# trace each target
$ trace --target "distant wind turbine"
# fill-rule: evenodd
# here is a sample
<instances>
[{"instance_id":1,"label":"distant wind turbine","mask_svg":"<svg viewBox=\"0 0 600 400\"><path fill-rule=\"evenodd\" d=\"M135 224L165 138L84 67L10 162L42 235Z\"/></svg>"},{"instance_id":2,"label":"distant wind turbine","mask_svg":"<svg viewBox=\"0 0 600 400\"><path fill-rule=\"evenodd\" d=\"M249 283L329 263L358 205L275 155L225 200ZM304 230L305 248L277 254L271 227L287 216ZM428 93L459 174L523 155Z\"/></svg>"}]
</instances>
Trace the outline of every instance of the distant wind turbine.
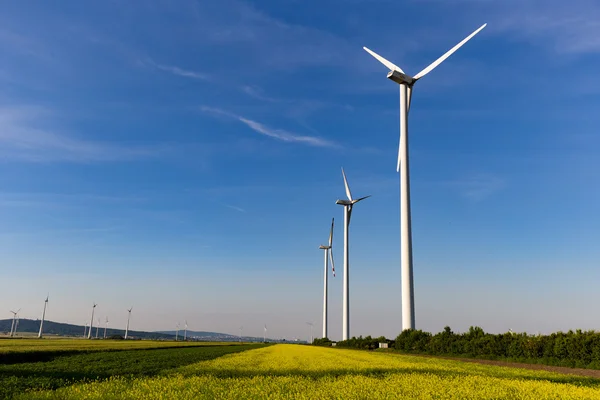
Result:
<instances>
[{"instance_id":1,"label":"distant wind turbine","mask_svg":"<svg viewBox=\"0 0 600 400\"><path fill-rule=\"evenodd\" d=\"M176 341L178 341L178 336L180 327L180 323L178 322L177 321L176 328Z\"/></svg>"},{"instance_id":2,"label":"distant wind turbine","mask_svg":"<svg viewBox=\"0 0 600 400\"><path fill-rule=\"evenodd\" d=\"M314 324L310 322L306 322L306 324L310 326L311 335L310 336L310 344L312 344L314 340L313 337L313 326Z\"/></svg>"},{"instance_id":3,"label":"distant wind turbine","mask_svg":"<svg viewBox=\"0 0 600 400\"><path fill-rule=\"evenodd\" d=\"M88 323L86 320L84 327L84 333L83 337L85 338L87 335L87 331Z\"/></svg>"},{"instance_id":4,"label":"distant wind turbine","mask_svg":"<svg viewBox=\"0 0 600 400\"><path fill-rule=\"evenodd\" d=\"M17 314L19 313L20 309L20 307L16 312L11 310L10 312L13 313L13 318L12 322L11 327L10 337L14 337L14 335L16 331L16 326Z\"/></svg>"},{"instance_id":5,"label":"distant wind turbine","mask_svg":"<svg viewBox=\"0 0 600 400\"><path fill-rule=\"evenodd\" d=\"M185 320L184 331L184 341L187 341L187 331L188 325L187 320Z\"/></svg>"},{"instance_id":6,"label":"distant wind turbine","mask_svg":"<svg viewBox=\"0 0 600 400\"><path fill-rule=\"evenodd\" d=\"M39 332L38 334L38 338L42 338L43 334L43 325L45 318L45 314L47 305L48 303L49 295L48 293L47 297L44 302L44 306L42 318L40 324Z\"/></svg>"},{"instance_id":7,"label":"distant wind turbine","mask_svg":"<svg viewBox=\"0 0 600 400\"><path fill-rule=\"evenodd\" d=\"M334 224L334 220L332 217L332 222L330 232L328 246L322 245L318 248L325 250L324 255L324 288L323 311L323 338L327 338L328 322L328 261L331 260L331 263L333 275L335 278L335 271L333 258L332 251L332 244Z\"/></svg>"},{"instance_id":8,"label":"distant wind turbine","mask_svg":"<svg viewBox=\"0 0 600 400\"><path fill-rule=\"evenodd\" d=\"M241 343L242 341L242 335L243 327L242 325L239 329L240 330L239 339Z\"/></svg>"},{"instance_id":9,"label":"distant wind turbine","mask_svg":"<svg viewBox=\"0 0 600 400\"><path fill-rule=\"evenodd\" d=\"M94 312L97 305L96 303L93 303L93 307L92 312L90 323L90 328L88 334L88 339L91 339L92 335L93 323Z\"/></svg>"},{"instance_id":10,"label":"distant wind turbine","mask_svg":"<svg viewBox=\"0 0 600 400\"><path fill-rule=\"evenodd\" d=\"M128 337L128 333L130 320L132 309L134 307L132 307L126 311L128 311L128 316L126 328L124 339L127 339Z\"/></svg>"},{"instance_id":11,"label":"distant wind turbine","mask_svg":"<svg viewBox=\"0 0 600 400\"><path fill-rule=\"evenodd\" d=\"M108 317L106 317L104 331L104 339L106 339L106 337L107 327L109 322Z\"/></svg>"},{"instance_id":12,"label":"distant wind turbine","mask_svg":"<svg viewBox=\"0 0 600 400\"><path fill-rule=\"evenodd\" d=\"M349 321L349 244L349 227L353 206L357 203L365 199L370 197L370 195L355 200L352 196L343 167L342 167L342 173L344 181L345 189L348 200L337 200L335 204L344 205L344 269L343 292L343 340L347 340L349 337L350 328Z\"/></svg>"},{"instance_id":13,"label":"distant wind turbine","mask_svg":"<svg viewBox=\"0 0 600 400\"><path fill-rule=\"evenodd\" d=\"M264 335L263 342L267 343L266 342L266 339L267 327L265 323L264 328Z\"/></svg>"},{"instance_id":14,"label":"distant wind turbine","mask_svg":"<svg viewBox=\"0 0 600 400\"><path fill-rule=\"evenodd\" d=\"M402 330L415 329L413 270L410 195L409 166L408 131L408 119L413 85L421 78L429 73L484 28L487 24L483 25L412 78L404 72L401 68L365 47L362 48L388 68L387 78L400 85L400 135L397 166L397 170L400 174L400 192L401 202L400 206L401 224L401 273L402 295Z\"/></svg>"}]
</instances>

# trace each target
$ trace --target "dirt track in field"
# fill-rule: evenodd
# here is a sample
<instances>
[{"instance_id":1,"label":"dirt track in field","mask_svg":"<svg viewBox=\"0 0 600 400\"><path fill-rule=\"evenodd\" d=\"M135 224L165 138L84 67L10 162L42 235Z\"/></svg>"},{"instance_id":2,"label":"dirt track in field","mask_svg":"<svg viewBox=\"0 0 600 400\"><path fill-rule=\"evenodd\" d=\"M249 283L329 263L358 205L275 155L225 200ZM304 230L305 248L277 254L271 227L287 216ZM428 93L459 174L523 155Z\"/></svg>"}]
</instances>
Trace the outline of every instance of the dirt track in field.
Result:
<instances>
[{"instance_id":1,"label":"dirt track in field","mask_svg":"<svg viewBox=\"0 0 600 400\"><path fill-rule=\"evenodd\" d=\"M510 362L492 360L461 358L434 356L427 356L423 355L423 357L437 358L465 362L477 363L482 364L514 368L520 368L534 370L541 370L563 374L575 375L595 378L600 380L600 370L564 367L543 365L541 364L533 364Z\"/></svg>"}]
</instances>

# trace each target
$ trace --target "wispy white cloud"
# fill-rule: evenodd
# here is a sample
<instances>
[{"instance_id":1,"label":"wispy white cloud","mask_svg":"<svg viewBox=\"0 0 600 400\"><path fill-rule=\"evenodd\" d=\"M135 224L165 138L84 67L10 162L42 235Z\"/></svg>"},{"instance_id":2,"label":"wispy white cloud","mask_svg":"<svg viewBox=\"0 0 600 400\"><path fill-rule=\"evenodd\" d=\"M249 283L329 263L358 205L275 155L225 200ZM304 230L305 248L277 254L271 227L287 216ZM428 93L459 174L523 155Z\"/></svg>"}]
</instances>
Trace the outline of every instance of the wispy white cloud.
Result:
<instances>
[{"instance_id":1,"label":"wispy white cloud","mask_svg":"<svg viewBox=\"0 0 600 400\"><path fill-rule=\"evenodd\" d=\"M474 202L478 202L483 200L498 192L506 187L506 181L503 179L497 176L489 174L477 174L472 176L462 179L445 182L443 185L456 189L460 195Z\"/></svg>"},{"instance_id":2,"label":"wispy white cloud","mask_svg":"<svg viewBox=\"0 0 600 400\"><path fill-rule=\"evenodd\" d=\"M232 113L221 109L203 106L200 107L201 111L217 116L223 116L237 120L243 123L251 129L260 134L281 141L293 143L299 143L317 147L324 147L339 148L341 146L331 141L318 137L312 136L300 135L283 130L270 128L261 123Z\"/></svg>"},{"instance_id":3,"label":"wispy white cloud","mask_svg":"<svg viewBox=\"0 0 600 400\"><path fill-rule=\"evenodd\" d=\"M560 53L582 54L600 52L600 9L596 0L574 0L567 4L561 0L506 0L501 2L484 0L462 0L463 3L470 3L471 15L479 15L489 23L488 31L512 36L521 40L552 47L555 52ZM443 0L436 0L440 3L445 3L450 7L455 7L457 1ZM433 1L431 0L417 0L421 1Z\"/></svg>"},{"instance_id":4,"label":"wispy white cloud","mask_svg":"<svg viewBox=\"0 0 600 400\"><path fill-rule=\"evenodd\" d=\"M0 159L34 162L98 162L123 161L156 156L165 149L137 146L125 146L77 138L57 131L48 121L53 114L51 110L42 107L14 106L5 107L0 105Z\"/></svg>"},{"instance_id":5,"label":"wispy white cloud","mask_svg":"<svg viewBox=\"0 0 600 400\"><path fill-rule=\"evenodd\" d=\"M226 204L224 204L224 206L237 211L239 212L246 213L246 210L240 207L232 205Z\"/></svg>"},{"instance_id":6,"label":"wispy white cloud","mask_svg":"<svg viewBox=\"0 0 600 400\"><path fill-rule=\"evenodd\" d=\"M256 86L253 86L245 85L243 86L242 86L241 90L248 95L257 99L268 102L273 102L278 103L284 101L281 99L279 99L267 96L262 89Z\"/></svg>"},{"instance_id":7,"label":"wispy white cloud","mask_svg":"<svg viewBox=\"0 0 600 400\"><path fill-rule=\"evenodd\" d=\"M188 70L172 65L165 65L157 63L150 59L147 59L144 63L153 67L159 70L165 71L178 76L197 80L201 80L208 81L212 78L207 74L198 71Z\"/></svg>"}]
</instances>

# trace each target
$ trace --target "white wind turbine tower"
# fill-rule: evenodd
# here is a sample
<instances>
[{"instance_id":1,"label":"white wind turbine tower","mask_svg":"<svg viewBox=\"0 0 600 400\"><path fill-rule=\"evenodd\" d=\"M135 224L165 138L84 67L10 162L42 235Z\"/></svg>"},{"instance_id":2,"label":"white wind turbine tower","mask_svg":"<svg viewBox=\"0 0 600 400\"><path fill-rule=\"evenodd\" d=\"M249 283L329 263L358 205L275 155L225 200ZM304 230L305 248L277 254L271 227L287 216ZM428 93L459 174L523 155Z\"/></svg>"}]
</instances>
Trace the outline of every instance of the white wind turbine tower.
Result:
<instances>
[{"instance_id":1,"label":"white wind turbine tower","mask_svg":"<svg viewBox=\"0 0 600 400\"><path fill-rule=\"evenodd\" d=\"M334 220L332 217L332 222L330 232L328 245L326 246L322 245L318 248L325 250L324 255L324 283L323 324L323 338L327 338L328 318L328 261L331 260L331 263L333 275L335 278L335 271L333 258L332 251L332 243L334 224Z\"/></svg>"},{"instance_id":2,"label":"white wind turbine tower","mask_svg":"<svg viewBox=\"0 0 600 400\"><path fill-rule=\"evenodd\" d=\"M267 327L265 323L264 328L264 333L263 342L266 343L266 341Z\"/></svg>"},{"instance_id":3,"label":"white wind turbine tower","mask_svg":"<svg viewBox=\"0 0 600 400\"><path fill-rule=\"evenodd\" d=\"M486 23L479 28L435 61L413 77L405 74L401 68L367 48L363 46L365 50L390 70L387 77L400 85L400 136L397 167L397 171L400 172L400 182L401 202L400 206L401 224L401 270L402 292L402 330L415 329L414 296L412 253L412 244L410 198L409 165L408 136L408 117L413 85L421 78L425 76L485 27Z\"/></svg>"},{"instance_id":4,"label":"white wind turbine tower","mask_svg":"<svg viewBox=\"0 0 600 400\"><path fill-rule=\"evenodd\" d=\"M128 316L126 328L124 339L127 339L128 335L129 326L130 320L131 315L132 307L126 311L128 311Z\"/></svg>"},{"instance_id":5,"label":"white wind turbine tower","mask_svg":"<svg viewBox=\"0 0 600 400\"><path fill-rule=\"evenodd\" d=\"M46 300L45 298L43 313L42 318L40 324L39 332L38 334L38 338L42 338L43 334L43 325L45 318L45 314L47 305L48 303L49 295L48 293Z\"/></svg>"},{"instance_id":6,"label":"white wind turbine tower","mask_svg":"<svg viewBox=\"0 0 600 400\"><path fill-rule=\"evenodd\" d=\"M188 324L186 319L184 327L184 341L188 340L187 339L187 332Z\"/></svg>"},{"instance_id":7,"label":"white wind turbine tower","mask_svg":"<svg viewBox=\"0 0 600 400\"><path fill-rule=\"evenodd\" d=\"M107 316L105 322L104 333L103 338L106 339L106 336L107 328L109 321Z\"/></svg>"},{"instance_id":8,"label":"white wind turbine tower","mask_svg":"<svg viewBox=\"0 0 600 400\"><path fill-rule=\"evenodd\" d=\"M84 333L83 337L85 338L87 335L87 329L88 323L86 320L84 328Z\"/></svg>"},{"instance_id":9,"label":"white wind turbine tower","mask_svg":"<svg viewBox=\"0 0 600 400\"><path fill-rule=\"evenodd\" d=\"M178 321L176 324L176 341L178 341L178 336L180 327L180 323Z\"/></svg>"},{"instance_id":10,"label":"white wind turbine tower","mask_svg":"<svg viewBox=\"0 0 600 400\"><path fill-rule=\"evenodd\" d=\"M93 303L93 307L92 312L90 323L90 328L88 332L88 339L91 339L92 335L93 323L94 312L97 305L96 303Z\"/></svg>"},{"instance_id":11,"label":"white wind turbine tower","mask_svg":"<svg viewBox=\"0 0 600 400\"><path fill-rule=\"evenodd\" d=\"M16 312L11 310L10 312L13 313L13 318L12 322L11 327L10 337L13 337L16 331L16 324L17 314L19 313L20 309L20 307Z\"/></svg>"},{"instance_id":12,"label":"white wind turbine tower","mask_svg":"<svg viewBox=\"0 0 600 400\"><path fill-rule=\"evenodd\" d=\"M353 206L357 203L371 196L370 195L357 199L353 199L343 168L342 171L346 193L348 200L337 200L336 203L344 206L344 269L343 292L343 340L347 340L349 337L349 260L349 227Z\"/></svg>"}]
</instances>

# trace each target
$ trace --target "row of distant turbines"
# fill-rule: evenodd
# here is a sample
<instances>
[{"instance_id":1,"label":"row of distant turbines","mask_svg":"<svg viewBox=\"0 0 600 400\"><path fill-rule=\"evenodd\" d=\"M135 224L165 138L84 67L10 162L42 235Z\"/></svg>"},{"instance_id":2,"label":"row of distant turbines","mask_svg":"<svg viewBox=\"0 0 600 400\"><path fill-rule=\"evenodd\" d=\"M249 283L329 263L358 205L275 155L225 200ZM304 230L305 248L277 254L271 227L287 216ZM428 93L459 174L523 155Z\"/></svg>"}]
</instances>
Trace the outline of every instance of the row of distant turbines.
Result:
<instances>
[{"instance_id":1,"label":"row of distant turbines","mask_svg":"<svg viewBox=\"0 0 600 400\"><path fill-rule=\"evenodd\" d=\"M83 338L87 337L88 339L92 339L92 334L94 317L95 309L98 305L95 301L93 304L91 318L89 325L89 331L88 328L88 323L85 324L84 329L84 333ZM133 307L127 309L128 313L127 323L125 332L124 339L128 338L129 325L132 311ZM98 332L101 324L100 318L97 318L97 321L95 337L97 340L98 336ZM106 334L109 321L108 316L105 319L104 333L103 338L106 339ZM41 338L41 335L37 336ZM42 323L43 325L43 318Z\"/></svg>"},{"instance_id":2,"label":"row of distant turbines","mask_svg":"<svg viewBox=\"0 0 600 400\"><path fill-rule=\"evenodd\" d=\"M406 74L401 68L367 48L363 47L366 51L390 70L386 77L400 85L400 135L397 165L397 171L400 175L401 261L402 317L402 330L415 329L415 317L413 271L410 195L408 133L408 118L413 86L420 79L429 73L483 29L488 24L484 24L420 72L413 77ZM342 171L345 188L348 200L337 200L336 204L344 206L344 251L343 304L343 326L342 339L346 340L350 337L349 282L349 227L352 210L354 205L370 196L353 199L343 168ZM332 252L333 229L334 225L332 221L328 245L322 245L318 248L325 250L324 286L323 323L323 337L327 337L328 313L327 307L328 301L328 261L331 261L333 276L335 276L335 271Z\"/></svg>"},{"instance_id":3,"label":"row of distant turbines","mask_svg":"<svg viewBox=\"0 0 600 400\"><path fill-rule=\"evenodd\" d=\"M97 303L93 303L91 319L90 322L85 324L83 337L90 339L92 338L92 334L95 310L98 305ZM13 314L13 318L11 326L10 337L14 337L18 328L19 319L18 314L21 309L15 311L9 311ZM44 301L44 306L38 334L38 338L43 338L43 327L45 319L46 311L49 300L49 294ZM124 338L127 340L131 315L133 307L128 309L128 315ZM98 333L101 323L100 318L98 318L96 327L95 338L98 338ZM106 339L106 334L109 321L107 316L105 322L103 338ZM187 335L187 320L186 322L186 337Z\"/></svg>"}]
</instances>

